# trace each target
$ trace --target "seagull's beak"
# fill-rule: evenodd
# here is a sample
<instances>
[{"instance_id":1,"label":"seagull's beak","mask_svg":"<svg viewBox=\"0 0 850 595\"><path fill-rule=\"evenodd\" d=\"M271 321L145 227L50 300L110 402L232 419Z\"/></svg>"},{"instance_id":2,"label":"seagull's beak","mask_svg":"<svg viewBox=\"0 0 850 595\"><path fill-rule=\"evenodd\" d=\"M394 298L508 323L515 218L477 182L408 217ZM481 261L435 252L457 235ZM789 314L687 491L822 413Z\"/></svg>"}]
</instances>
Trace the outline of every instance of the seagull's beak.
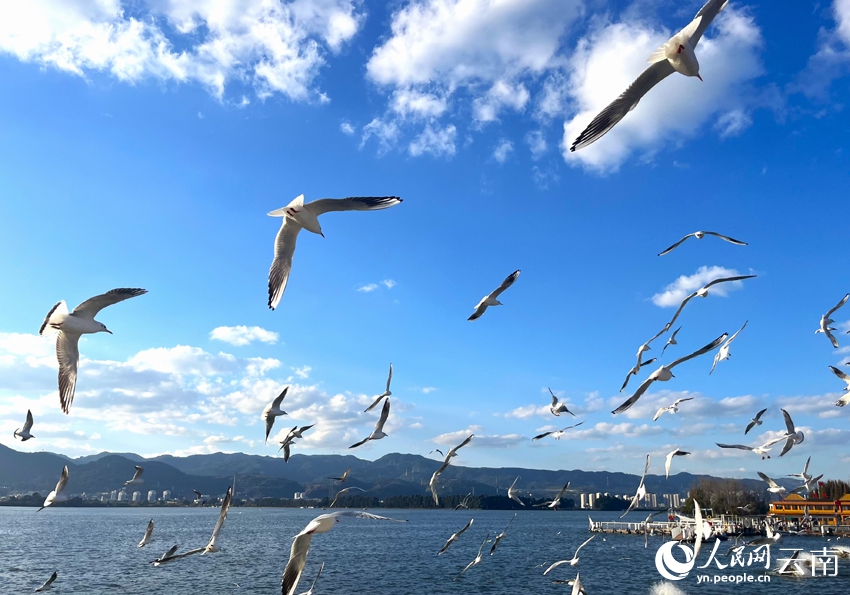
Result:
<instances>
[{"instance_id":1,"label":"seagull's beak","mask_svg":"<svg viewBox=\"0 0 850 595\"><path fill-rule=\"evenodd\" d=\"M697 78L702 82L703 80L699 74L697 74Z\"/></svg>"},{"instance_id":2,"label":"seagull's beak","mask_svg":"<svg viewBox=\"0 0 850 595\"><path fill-rule=\"evenodd\" d=\"M110 330L106 329L104 329L104 332L106 332L110 334L113 334Z\"/></svg>"}]
</instances>

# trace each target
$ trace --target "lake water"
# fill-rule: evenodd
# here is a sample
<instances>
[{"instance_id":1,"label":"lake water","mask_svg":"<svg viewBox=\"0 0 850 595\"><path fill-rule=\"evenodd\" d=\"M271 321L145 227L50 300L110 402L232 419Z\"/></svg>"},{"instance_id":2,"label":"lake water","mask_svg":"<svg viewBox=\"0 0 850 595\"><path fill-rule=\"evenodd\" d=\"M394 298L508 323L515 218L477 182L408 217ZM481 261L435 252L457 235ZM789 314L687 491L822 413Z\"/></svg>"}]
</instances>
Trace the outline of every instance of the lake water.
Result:
<instances>
[{"instance_id":1,"label":"lake water","mask_svg":"<svg viewBox=\"0 0 850 595\"><path fill-rule=\"evenodd\" d=\"M345 518L330 532L315 536L297 593L307 591L322 561L327 564L314 594L378 595L519 594L570 593L569 586L551 584L551 578L573 578L577 569L589 595L633 594L670 595L705 593L765 593L839 595L850 593L850 559L838 560L838 577L794 578L772 575L769 583L729 584L698 584L696 574L741 574L742 570L696 570L678 582L664 582L655 567L655 553L664 540L651 536L647 550L641 536L600 534L581 551L578 568L561 567L544 577L538 565L572 557L575 548L589 536L586 512L521 511L493 556L485 555L484 561L458 578L460 570L474 558L488 530L494 535L502 530L513 514L505 511L378 510L374 513L409 520L406 524ZM157 568L147 563L177 543L181 551L206 545L219 513L217 508L142 509L58 508L35 513L35 509L0 507L0 593L32 593L55 569L60 573L52 593L208 595L234 593L280 594L280 578L288 557L292 537L323 510L232 508L220 538L222 551L213 555L197 555ZM843 541L786 536L772 549L773 559L786 556L778 547L797 547L809 552ZM448 536L462 527L472 517L475 524L444 555L436 556ZM151 517L155 520L154 542L144 548L136 548ZM615 520L617 513L592 513L594 520ZM708 559L709 543L699 555L698 566ZM759 568L744 569L757 576L764 572ZM632 514L634 522L640 522L642 514Z\"/></svg>"}]
</instances>

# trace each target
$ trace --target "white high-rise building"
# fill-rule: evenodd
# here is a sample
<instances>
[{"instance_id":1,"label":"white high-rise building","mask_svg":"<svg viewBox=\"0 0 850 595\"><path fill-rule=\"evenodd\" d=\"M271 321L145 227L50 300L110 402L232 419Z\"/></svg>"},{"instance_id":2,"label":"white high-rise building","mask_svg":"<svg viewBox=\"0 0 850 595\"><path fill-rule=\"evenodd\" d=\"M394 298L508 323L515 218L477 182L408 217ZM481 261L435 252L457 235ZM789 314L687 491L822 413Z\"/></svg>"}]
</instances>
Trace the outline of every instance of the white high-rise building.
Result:
<instances>
[{"instance_id":1,"label":"white high-rise building","mask_svg":"<svg viewBox=\"0 0 850 595\"><path fill-rule=\"evenodd\" d=\"M141 492L139 491L134 491L132 495L132 502L137 502L141 501Z\"/></svg>"},{"instance_id":2,"label":"white high-rise building","mask_svg":"<svg viewBox=\"0 0 850 595\"><path fill-rule=\"evenodd\" d=\"M118 494L117 497L117 501L121 502L126 500L127 499L127 495L126 491L122 489Z\"/></svg>"},{"instance_id":3,"label":"white high-rise building","mask_svg":"<svg viewBox=\"0 0 850 595\"><path fill-rule=\"evenodd\" d=\"M587 495L583 493L580 496L580 509L584 509L588 508L587 503Z\"/></svg>"},{"instance_id":4,"label":"white high-rise building","mask_svg":"<svg viewBox=\"0 0 850 595\"><path fill-rule=\"evenodd\" d=\"M149 502L153 502L157 500L157 495L155 490L149 490L147 494L147 499Z\"/></svg>"},{"instance_id":5,"label":"white high-rise building","mask_svg":"<svg viewBox=\"0 0 850 595\"><path fill-rule=\"evenodd\" d=\"M593 494L588 494L588 508L593 508L595 504L596 500L596 496Z\"/></svg>"},{"instance_id":6,"label":"white high-rise building","mask_svg":"<svg viewBox=\"0 0 850 595\"><path fill-rule=\"evenodd\" d=\"M109 499L113 501L117 500L117 496L118 494L117 490L112 490L110 493L110 495Z\"/></svg>"},{"instance_id":7,"label":"white high-rise building","mask_svg":"<svg viewBox=\"0 0 850 595\"><path fill-rule=\"evenodd\" d=\"M164 490L162 494L162 499L167 501L168 500L171 498L171 491L169 490Z\"/></svg>"}]
</instances>

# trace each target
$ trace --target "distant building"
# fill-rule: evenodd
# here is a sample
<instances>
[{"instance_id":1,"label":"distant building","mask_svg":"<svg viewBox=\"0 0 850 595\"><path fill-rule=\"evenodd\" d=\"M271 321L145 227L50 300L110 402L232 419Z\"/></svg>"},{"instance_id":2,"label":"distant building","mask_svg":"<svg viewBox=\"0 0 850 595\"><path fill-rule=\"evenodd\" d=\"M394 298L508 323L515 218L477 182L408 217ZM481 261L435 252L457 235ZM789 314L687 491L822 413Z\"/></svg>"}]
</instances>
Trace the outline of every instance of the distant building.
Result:
<instances>
[{"instance_id":1,"label":"distant building","mask_svg":"<svg viewBox=\"0 0 850 595\"><path fill-rule=\"evenodd\" d=\"M297 500L301 500L304 499L305 495L305 492L295 492L294 495L293 499Z\"/></svg>"},{"instance_id":2,"label":"distant building","mask_svg":"<svg viewBox=\"0 0 850 595\"><path fill-rule=\"evenodd\" d=\"M149 502L153 502L157 500L157 495L155 490L149 490L147 494L147 499Z\"/></svg>"},{"instance_id":3,"label":"distant building","mask_svg":"<svg viewBox=\"0 0 850 595\"><path fill-rule=\"evenodd\" d=\"M164 490L162 493L162 499L167 501L167 500L171 499L171 491L169 490Z\"/></svg>"},{"instance_id":4,"label":"distant building","mask_svg":"<svg viewBox=\"0 0 850 595\"><path fill-rule=\"evenodd\" d=\"M593 508L595 504L596 500L596 496L593 494L588 494L587 496L588 508Z\"/></svg>"},{"instance_id":5,"label":"distant building","mask_svg":"<svg viewBox=\"0 0 850 595\"><path fill-rule=\"evenodd\" d=\"M584 509L588 508L587 495L583 493L580 496L580 509Z\"/></svg>"},{"instance_id":6,"label":"distant building","mask_svg":"<svg viewBox=\"0 0 850 595\"><path fill-rule=\"evenodd\" d=\"M109 499L113 501L117 500L117 490L112 490L110 493Z\"/></svg>"},{"instance_id":7,"label":"distant building","mask_svg":"<svg viewBox=\"0 0 850 595\"><path fill-rule=\"evenodd\" d=\"M657 495L655 494L651 494L650 497L650 503L652 508L656 508L658 506Z\"/></svg>"},{"instance_id":8,"label":"distant building","mask_svg":"<svg viewBox=\"0 0 850 595\"><path fill-rule=\"evenodd\" d=\"M132 502L137 502L141 501L141 492L139 491L134 491L132 495Z\"/></svg>"},{"instance_id":9,"label":"distant building","mask_svg":"<svg viewBox=\"0 0 850 595\"><path fill-rule=\"evenodd\" d=\"M121 502L127 500L127 495L126 491L122 490L118 493L117 497L117 501Z\"/></svg>"},{"instance_id":10,"label":"distant building","mask_svg":"<svg viewBox=\"0 0 850 595\"><path fill-rule=\"evenodd\" d=\"M595 495L595 499L597 500L601 498L602 497L602 493L597 492Z\"/></svg>"}]
</instances>

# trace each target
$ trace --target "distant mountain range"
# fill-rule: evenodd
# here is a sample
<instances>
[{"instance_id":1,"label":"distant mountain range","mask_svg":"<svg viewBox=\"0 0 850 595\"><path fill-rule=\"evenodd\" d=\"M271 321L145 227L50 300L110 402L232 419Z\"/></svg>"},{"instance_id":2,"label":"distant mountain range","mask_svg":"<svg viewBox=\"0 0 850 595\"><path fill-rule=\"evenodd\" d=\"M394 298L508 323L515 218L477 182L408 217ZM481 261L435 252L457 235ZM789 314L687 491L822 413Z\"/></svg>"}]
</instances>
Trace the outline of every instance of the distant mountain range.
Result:
<instances>
[{"instance_id":1,"label":"distant mountain range","mask_svg":"<svg viewBox=\"0 0 850 595\"><path fill-rule=\"evenodd\" d=\"M308 497L321 498L333 493L333 482L329 477L338 476L351 467L351 473L346 486L356 486L366 490L360 495L380 498L426 494L430 477L442 462L417 455L392 453L370 462L350 455L293 455L287 464L281 458L240 453L230 454L219 453L181 457L165 455L147 459L132 453L104 453L72 459L63 455L44 452L25 453L0 445L0 494L36 491L45 494L53 489L64 465L69 467L68 494L97 493L118 490L132 477L137 464L144 467L144 484L131 489L144 492L170 490L174 498L193 498L193 489L209 495L223 494L236 476L238 498L292 498L295 492L305 492ZM569 480L571 484L570 494L589 493L634 494L640 479L637 475L602 471L560 470L556 471L515 468L477 468L452 465L439 477L440 495L504 495L508 486L519 476L518 486L523 494L539 498L552 496ZM698 479L712 476L680 473L666 479L657 475L647 475L646 486L650 493L663 494L672 493L685 494ZM763 490L763 481L744 479L746 488Z\"/></svg>"}]
</instances>

